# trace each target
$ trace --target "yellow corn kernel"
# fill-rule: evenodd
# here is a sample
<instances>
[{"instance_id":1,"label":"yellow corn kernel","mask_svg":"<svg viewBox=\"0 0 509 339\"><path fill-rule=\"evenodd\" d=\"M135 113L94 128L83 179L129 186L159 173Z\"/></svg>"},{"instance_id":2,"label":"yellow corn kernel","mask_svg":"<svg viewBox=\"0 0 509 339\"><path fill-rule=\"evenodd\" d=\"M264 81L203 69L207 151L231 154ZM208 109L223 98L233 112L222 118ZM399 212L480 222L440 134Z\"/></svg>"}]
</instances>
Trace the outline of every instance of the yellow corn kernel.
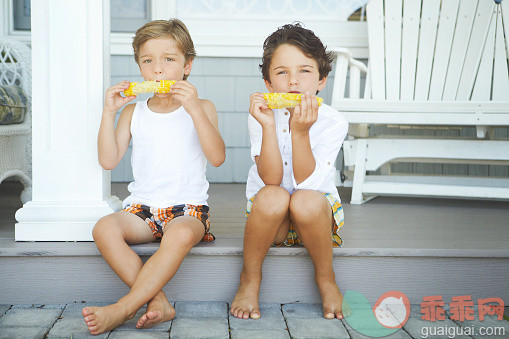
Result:
<instances>
[{"instance_id":1,"label":"yellow corn kernel","mask_svg":"<svg viewBox=\"0 0 509 339\"><path fill-rule=\"evenodd\" d=\"M274 109L290 107L294 107L301 103L301 93L262 93L263 97L267 103L267 104L270 109ZM319 107L323 102L323 98L316 97Z\"/></svg>"},{"instance_id":2,"label":"yellow corn kernel","mask_svg":"<svg viewBox=\"0 0 509 339\"><path fill-rule=\"evenodd\" d=\"M149 92L158 93L169 93L171 86L177 81L173 80L161 80L159 81L153 81L135 82L131 82L129 88L123 92L125 96L137 95L141 93L151 93Z\"/></svg>"}]
</instances>

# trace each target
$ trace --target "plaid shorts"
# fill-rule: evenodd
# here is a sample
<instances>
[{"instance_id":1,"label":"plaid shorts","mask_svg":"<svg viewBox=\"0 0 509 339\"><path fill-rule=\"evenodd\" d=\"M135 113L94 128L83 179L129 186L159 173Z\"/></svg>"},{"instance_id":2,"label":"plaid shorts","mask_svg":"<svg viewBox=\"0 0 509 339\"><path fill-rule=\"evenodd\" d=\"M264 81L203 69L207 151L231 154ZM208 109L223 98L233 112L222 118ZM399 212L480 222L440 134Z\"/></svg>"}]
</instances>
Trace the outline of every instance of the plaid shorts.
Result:
<instances>
[{"instance_id":1,"label":"plaid shorts","mask_svg":"<svg viewBox=\"0 0 509 339\"><path fill-rule=\"evenodd\" d=\"M169 222L175 218L182 216L191 216L196 218L201 221L205 229L205 234L202 241L209 242L216 240L213 234L209 232L210 226L209 211L209 207L205 205L193 205L185 204L177 205L166 208L153 208L143 205L137 204L133 204L125 207L123 210L127 212L132 213L139 217L149 225L156 240L162 238L163 234L164 228Z\"/></svg>"},{"instance_id":2,"label":"plaid shorts","mask_svg":"<svg viewBox=\"0 0 509 339\"><path fill-rule=\"evenodd\" d=\"M343 245L343 241L339 234L339 230L344 224L344 212L341 204L332 194L328 193L323 193L325 197L330 204L331 205L334 222L331 232L331 238L333 247L340 247ZM291 221L289 229L289 232L285 241L279 244L272 245L278 247L285 246L292 246L298 244L302 244L301 239L297 235L293 224ZM254 200L256 195L251 198L247 201L246 218L247 218L251 211Z\"/></svg>"}]
</instances>

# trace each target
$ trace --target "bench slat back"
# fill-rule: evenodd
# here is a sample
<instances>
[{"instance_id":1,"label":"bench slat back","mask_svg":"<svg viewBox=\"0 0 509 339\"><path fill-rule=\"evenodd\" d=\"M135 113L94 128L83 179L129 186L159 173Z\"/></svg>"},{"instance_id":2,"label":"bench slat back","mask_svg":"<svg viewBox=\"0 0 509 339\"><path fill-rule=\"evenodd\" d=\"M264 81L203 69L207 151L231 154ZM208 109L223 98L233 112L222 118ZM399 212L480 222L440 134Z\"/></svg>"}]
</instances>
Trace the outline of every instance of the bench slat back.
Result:
<instances>
[{"instance_id":1,"label":"bench slat back","mask_svg":"<svg viewBox=\"0 0 509 339\"><path fill-rule=\"evenodd\" d=\"M497 5L493 0L373 0L367 4L369 49L369 70L372 98L376 100L459 101L470 101L509 100L509 75L507 62L509 41L509 0Z\"/></svg>"}]
</instances>

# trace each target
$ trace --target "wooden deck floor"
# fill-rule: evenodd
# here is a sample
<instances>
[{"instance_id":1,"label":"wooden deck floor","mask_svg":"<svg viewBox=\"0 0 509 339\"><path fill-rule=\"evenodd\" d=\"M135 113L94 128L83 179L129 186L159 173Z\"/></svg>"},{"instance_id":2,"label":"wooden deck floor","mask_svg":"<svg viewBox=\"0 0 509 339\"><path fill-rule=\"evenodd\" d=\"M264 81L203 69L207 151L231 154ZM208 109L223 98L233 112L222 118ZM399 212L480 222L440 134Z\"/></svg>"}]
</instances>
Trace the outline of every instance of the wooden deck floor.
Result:
<instances>
[{"instance_id":1,"label":"wooden deck floor","mask_svg":"<svg viewBox=\"0 0 509 339\"><path fill-rule=\"evenodd\" d=\"M424 250L439 250L443 252L461 250L463 256L509 257L509 202L497 201L395 197L379 197L363 205L348 205L350 188L340 188L340 194L342 198L345 212L345 225L340 233L345 242L343 249L369 249L409 251ZM212 231L218 239L242 239L245 220L245 184L212 184L209 190L209 203L212 213ZM22 206L18 196L22 186L17 183L9 182L0 185L0 239L9 240L14 238L15 211ZM112 183L112 192L123 200L128 194L125 183Z\"/></svg>"}]
</instances>

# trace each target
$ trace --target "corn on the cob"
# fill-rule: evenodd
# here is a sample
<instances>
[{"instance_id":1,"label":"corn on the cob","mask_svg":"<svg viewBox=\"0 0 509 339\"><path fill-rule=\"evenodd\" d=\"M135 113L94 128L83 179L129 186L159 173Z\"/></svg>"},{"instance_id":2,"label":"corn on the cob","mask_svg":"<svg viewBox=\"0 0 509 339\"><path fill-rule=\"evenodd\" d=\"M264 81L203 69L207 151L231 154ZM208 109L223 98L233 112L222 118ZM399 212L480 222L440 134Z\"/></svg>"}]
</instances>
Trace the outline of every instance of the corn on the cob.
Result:
<instances>
[{"instance_id":1,"label":"corn on the cob","mask_svg":"<svg viewBox=\"0 0 509 339\"><path fill-rule=\"evenodd\" d=\"M157 93L169 93L171 86L177 81L173 80L162 80L160 81L153 81L135 82L131 82L129 88L123 92L125 96L137 95L141 93L148 93L152 92Z\"/></svg>"},{"instance_id":2,"label":"corn on the cob","mask_svg":"<svg viewBox=\"0 0 509 339\"><path fill-rule=\"evenodd\" d=\"M294 107L301 103L301 93L262 93L263 97L267 103L267 104L270 109L274 109L290 107ZM316 97L319 107L323 102L323 98Z\"/></svg>"}]
</instances>

